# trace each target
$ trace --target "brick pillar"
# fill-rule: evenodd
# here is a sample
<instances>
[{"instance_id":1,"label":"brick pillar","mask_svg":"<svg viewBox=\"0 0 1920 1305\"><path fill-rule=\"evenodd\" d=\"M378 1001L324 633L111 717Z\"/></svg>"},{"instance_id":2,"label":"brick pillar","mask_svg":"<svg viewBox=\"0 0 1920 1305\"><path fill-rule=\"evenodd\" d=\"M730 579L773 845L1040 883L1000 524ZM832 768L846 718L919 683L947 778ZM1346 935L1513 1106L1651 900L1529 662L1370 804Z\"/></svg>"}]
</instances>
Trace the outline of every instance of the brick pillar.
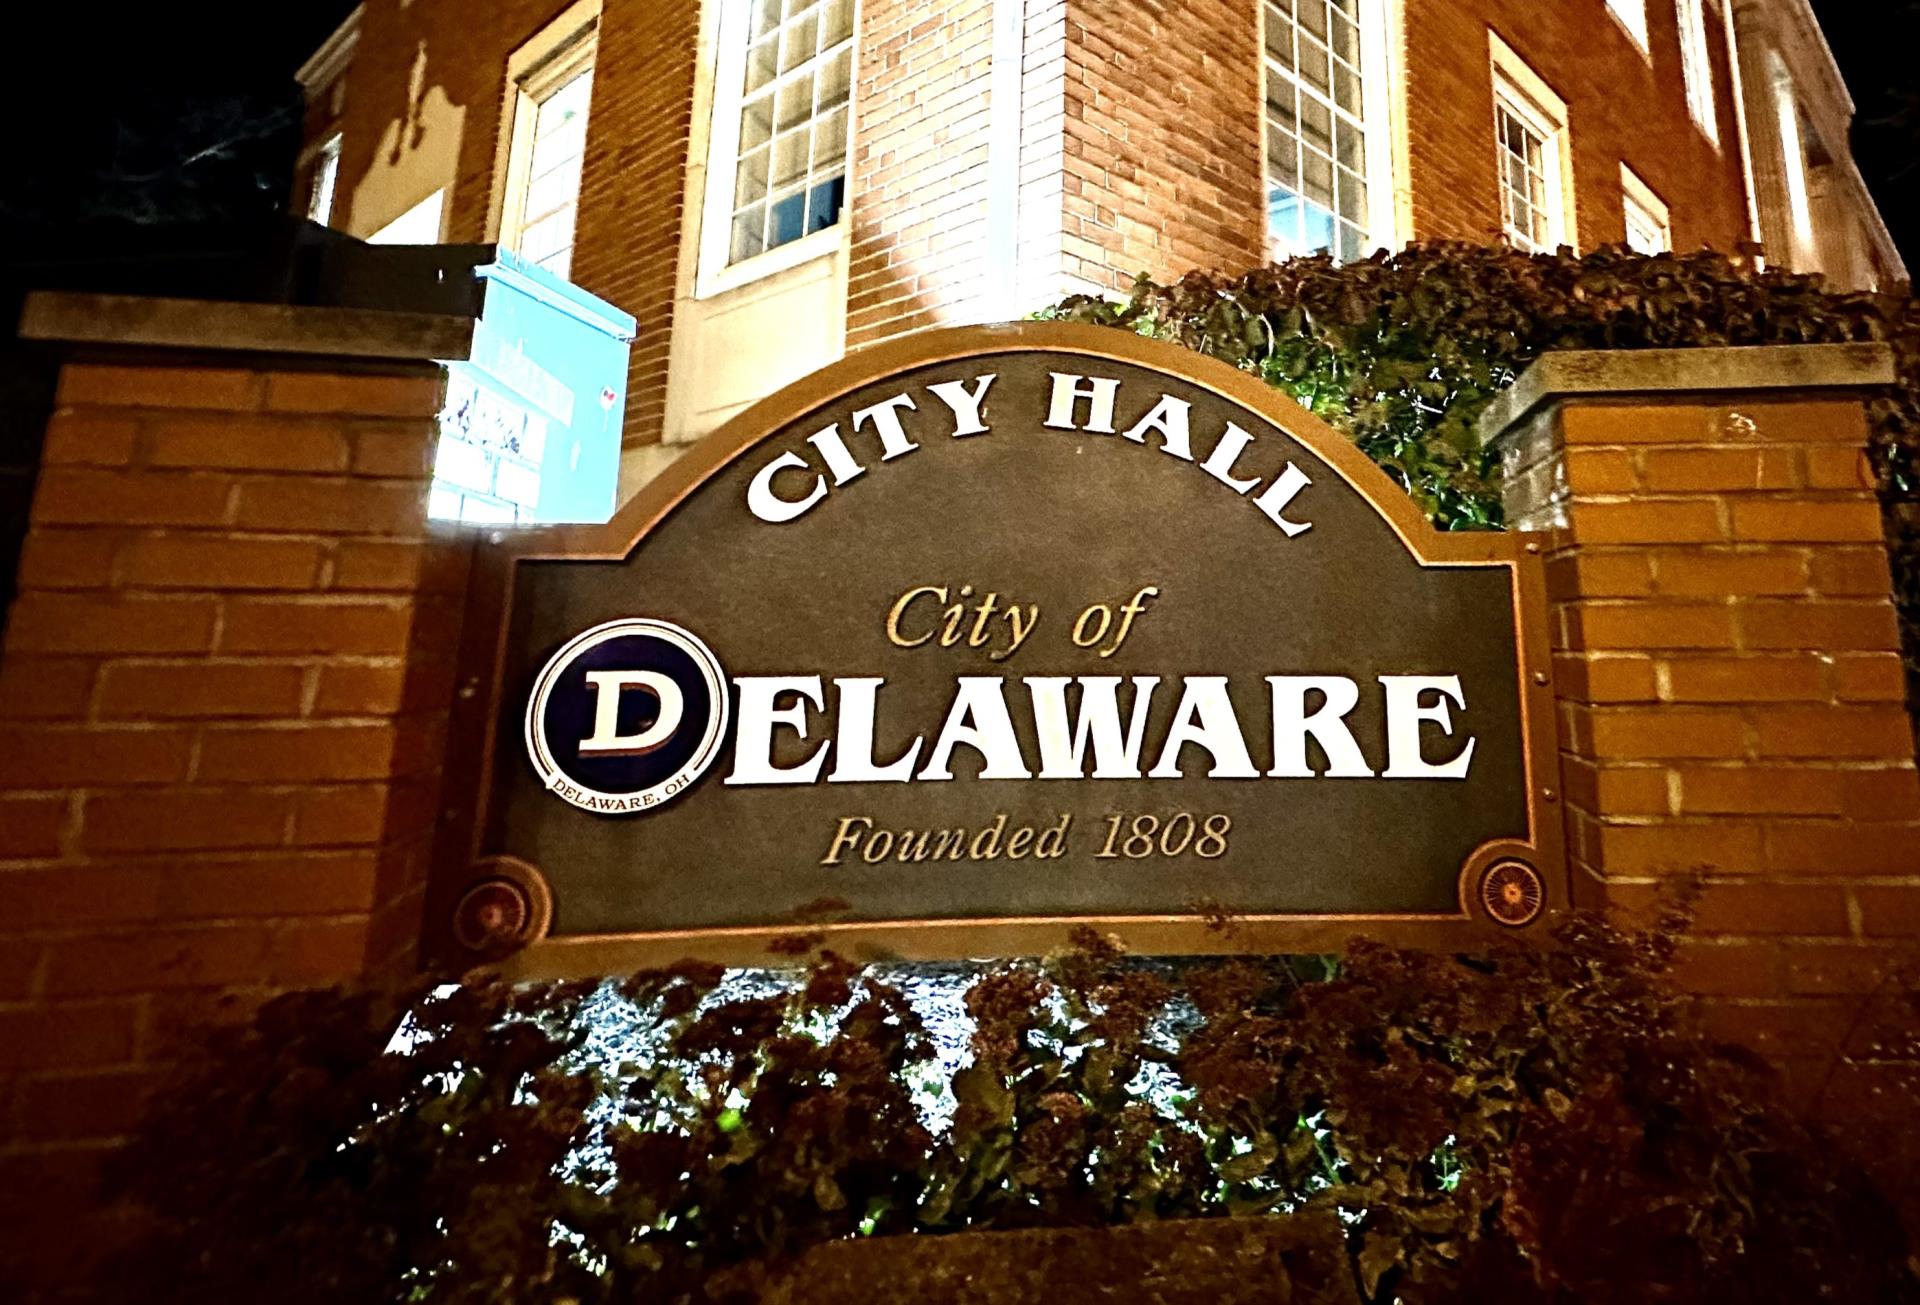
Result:
<instances>
[{"instance_id":1,"label":"brick pillar","mask_svg":"<svg viewBox=\"0 0 1920 1305\"><path fill-rule=\"evenodd\" d=\"M415 944L458 622L464 554L428 530L425 504L442 377L427 357L293 357L265 347L216 357L151 347L63 367L0 667L0 1201L0 1244L56 1255L84 1249L89 1237L71 1225L98 1159L128 1127L182 1029L210 1017L238 1017L275 990L322 985L408 962ZM303 308L290 339L329 335L344 348L393 353L379 315ZM173 335L248 348L250 315L288 310L176 304ZM40 315L49 334L77 315L96 338L115 327L62 301Z\"/></svg>"},{"instance_id":2,"label":"brick pillar","mask_svg":"<svg viewBox=\"0 0 1920 1305\"><path fill-rule=\"evenodd\" d=\"M1711 1025L1780 1059L1825 1067L1858 999L1920 934L1920 797L1880 511L1864 456L1867 390L1892 379L1890 358L1878 345L1549 355L1488 416L1488 432L1501 442L1514 527L1540 531L1548 553L1569 855L1601 903L1639 905L1666 877L1702 872L1709 884L1681 974L1711 1001Z\"/></svg>"}]
</instances>

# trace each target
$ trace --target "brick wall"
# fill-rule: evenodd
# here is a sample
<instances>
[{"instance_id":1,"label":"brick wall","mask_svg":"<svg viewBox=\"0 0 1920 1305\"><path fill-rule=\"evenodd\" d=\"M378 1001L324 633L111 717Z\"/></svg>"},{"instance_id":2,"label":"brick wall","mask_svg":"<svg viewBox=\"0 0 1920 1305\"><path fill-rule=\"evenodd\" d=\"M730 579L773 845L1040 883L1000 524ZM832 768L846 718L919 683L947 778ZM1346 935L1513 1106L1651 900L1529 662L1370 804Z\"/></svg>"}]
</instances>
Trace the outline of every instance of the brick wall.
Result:
<instances>
[{"instance_id":1,"label":"brick wall","mask_svg":"<svg viewBox=\"0 0 1920 1305\"><path fill-rule=\"evenodd\" d=\"M850 347L929 326L979 318L978 302L995 288L986 283L988 204L988 134L994 0L929 5L923 0L876 0L863 6L857 47L855 136L851 148L849 219L851 230L846 339Z\"/></svg>"},{"instance_id":2,"label":"brick wall","mask_svg":"<svg viewBox=\"0 0 1920 1305\"><path fill-rule=\"evenodd\" d=\"M1141 270L1163 279L1196 268L1235 271L1265 262L1265 214L1257 9L1249 0L1197 0L1175 6L1156 0L1093 4L1069 0L1066 60L1064 245L1069 273L1108 290L1125 292Z\"/></svg>"},{"instance_id":3,"label":"brick wall","mask_svg":"<svg viewBox=\"0 0 1920 1305\"><path fill-rule=\"evenodd\" d=\"M1501 226L1487 30L1490 26L1567 104L1580 248L1621 242L1625 232L1619 168L1624 161L1670 208L1676 250L1709 245L1726 251L1748 237L1742 164L1723 25L1714 6L1706 5L1720 143L1716 148L1692 121L1685 99L1674 5L1648 3L1651 56L1645 55L1608 12L1604 0L1403 0L1406 117L1414 162L1409 179L1415 238L1485 241L1497 236Z\"/></svg>"},{"instance_id":4,"label":"brick wall","mask_svg":"<svg viewBox=\"0 0 1920 1305\"><path fill-rule=\"evenodd\" d=\"M1522 527L1546 528L1570 856L1601 902L1639 906L1672 877L1705 874L1708 886L1680 970L1686 983L1709 998L1711 1026L1823 1081L1861 1000L1895 964L1911 960L1920 922L1920 788L1878 507L1863 452L1867 432L1861 399L1748 395L1693 399L1575 398L1509 435L1510 505Z\"/></svg>"},{"instance_id":5,"label":"brick wall","mask_svg":"<svg viewBox=\"0 0 1920 1305\"><path fill-rule=\"evenodd\" d=\"M638 330L631 352L625 435L627 443L657 443L662 433L698 29L698 7L691 3L657 4L649 0L605 0L602 10L571 280L637 318ZM420 125L419 100L436 89L462 111L457 169L446 200L446 239L456 243L488 240L505 100L507 58L568 8L566 0L506 0L480 5L414 0L368 0L347 81L338 214L347 213L353 191L374 165L384 134L396 125L401 140ZM416 61L423 50L426 59L416 78Z\"/></svg>"},{"instance_id":6,"label":"brick wall","mask_svg":"<svg viewBox=\"0 0 1920 1305\"><path fill-rule=\"evenodd\" d=\"M440 381L432 368L304 371L160 363L67 365L60 383L0 672L0 1165L0 1247L56 1256L85 1251L89 1235L72 1222L95 1163L134 1119L144 1089L190 1023L241 1014L265 994L408 965L417 937L465 555L427 532L424 502Z\"/></svg>"}]
</instances>

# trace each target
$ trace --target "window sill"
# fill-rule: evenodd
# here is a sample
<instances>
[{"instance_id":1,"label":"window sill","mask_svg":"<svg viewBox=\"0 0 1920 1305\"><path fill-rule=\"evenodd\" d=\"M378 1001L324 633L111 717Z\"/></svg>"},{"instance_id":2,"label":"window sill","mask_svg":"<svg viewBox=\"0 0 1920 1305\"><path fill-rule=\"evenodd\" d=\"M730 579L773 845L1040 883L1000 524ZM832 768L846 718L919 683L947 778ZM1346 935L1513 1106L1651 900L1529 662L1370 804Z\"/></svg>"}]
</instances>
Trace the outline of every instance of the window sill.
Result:
<instances>
[{"instance_id":1,"label":"window sill","mask_svg":"<svg viewBox=\"0 0 1920 1305\"><path fill-rule=\"evenodd\" d=\"M844 215L840 221L831 226L737 263L700 275L694 298L706 299L738 289L768 277L837 253L842 245L845 227Z\"/></svg>"}]
</instances>

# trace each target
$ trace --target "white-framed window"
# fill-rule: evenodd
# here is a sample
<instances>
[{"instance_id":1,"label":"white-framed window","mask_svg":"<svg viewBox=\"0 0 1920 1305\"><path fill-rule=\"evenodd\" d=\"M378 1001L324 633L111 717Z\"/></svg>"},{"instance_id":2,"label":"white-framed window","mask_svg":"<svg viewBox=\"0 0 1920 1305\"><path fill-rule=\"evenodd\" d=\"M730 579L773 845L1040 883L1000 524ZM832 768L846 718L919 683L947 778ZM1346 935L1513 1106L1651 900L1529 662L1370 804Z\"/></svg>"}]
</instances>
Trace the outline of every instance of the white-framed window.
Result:
<instances>
[{"instance_id":1,"label":"white-framed window","mask_svg":"<svg viewBox=\"0 0 1920 1305\"><path fill-rule=\"evenodd\" d=\"M1705 0L1676 0L1683 79L1690 113L1699 129L1715 144L1720 142L1713 84L1713 72L1705 20Z\"/></svg>"},{"instance_id":2,"label":"white-framed window","mask_svg":"<svg viewBox=\"0 0 1920 1305\"><path fill-rule=\"evenodd\" d=\"M1672 248L1671 222L1668 206L1634 173L1623 164L1621 174L1624 215L1624 243L1635 252L1648 255L1669 252Z\"/></svg>"},{"instance_id":3,"label":"white-framed window","mask_svg":"<svg viewBox=\"0 0 1920 1305\"><path fill-rule=\"evenodd\" d=\"M1490 32L1495 116L1494 127L1502 226L1511 245L1526 252L1544 252L1575 243L1574 205L1565 102L1503 42Z\"/></svg>"},{"instance_id":4,"label":"white-framed window","mask_svg":"<svg viewBox=\"0 0 1920 1305\"><path fill-rule=\"evenodd\" d=\"M1342 261L1354 260L1390 242L1394 223L1387 128L1385 8L1378 0L1267 0L1262 4L1265 153L1269 247L1277 260L1326 250Z\"/></svg>"},{"instance_id":5,"label":"white-framed window","mask_svg":"<svg viewBox=\"0 0 1920 1305\"><path fill-rule=\"evenodd\" d=\"M337 132L321 145L314 158L312 179L309 196L308 215L310 220L327 226L330 222L337 184L343 138Z\"/></svg>"},{"instance_id":6,"label":"white-framed window","mask_svg":"<svg viewBox=\"0 0 1920 1305\"><path fill-rule=\"evenodd\" d=\"M1607 10L1626 30L1643 52L1650 49L1646 7L1646 0L1606 0Z\"/></svg>"},{"instance_id":7,"label":"white-framed window","mask_svg":"<svg viewBox=\"0 0 1920 1305\"><path fill-rule=\"evenodd\" d=\"M509 135L498 232L499 243L527 260L563 278L570 275L593 80L599 9L595 0L572 7L509 59Z\"/></svg>"},{"instance_id":8,"label":"white-framed window","mask_svg":"<svg viewBox=\"0 0 1920 1305\"><path fill-rule=\"evenodd\" d=\"M711 294L836 249L847 198L847 155L850 142L856 0L722 0L707 189L702 220L701 294Z\"/></svg>"}]
</instances>

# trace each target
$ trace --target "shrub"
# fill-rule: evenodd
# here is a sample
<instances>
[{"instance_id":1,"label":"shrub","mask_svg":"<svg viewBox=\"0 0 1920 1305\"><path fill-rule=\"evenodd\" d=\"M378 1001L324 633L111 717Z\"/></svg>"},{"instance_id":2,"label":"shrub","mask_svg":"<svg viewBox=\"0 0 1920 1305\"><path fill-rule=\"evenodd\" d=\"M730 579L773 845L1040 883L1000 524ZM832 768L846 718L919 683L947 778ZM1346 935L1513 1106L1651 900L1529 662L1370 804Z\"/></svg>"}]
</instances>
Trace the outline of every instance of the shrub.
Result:
<instances>
[{"instance_id":1,"label":"shrub","mask_svg":"<svg viewBox=\"0 0 1920 1305\"><path fill-rule=\"evenodd\" d=\"M1505 247L1437 241L1339 266L1322 254L1232 276L1195 272L1167 285L1142 276L1124 305L1082 295L1062 302L1042 316L1125 328L1212 355L1260 376L1348 435L1408 491L1441 529L1497 529L1502 522L1497 461L1477 438L1476 423L1489 401L1544 351L1566 349L1618 349L1885 341L1894 349L1900 381L1871 401L1872 459L1883 490L1911 672L1920 676L1920 305L1910 296L1832 292L1816 277L1755 268L1754 260L1706 251L1645 257L1621 248L1529 255Z\"/></svg>"},{"instance_id":2,"label":"shrub","mask_svg":"<svg viewBox=\"0 0 1920 1305\"><path fill-rule=\"evenodd\" d=\"M1898 1225L1872 1187L1779 1104L1765 1069L1700 1037L1664 980L1675 938L1574 919L1551 946L1462 959L1357 945L1331 979L1280 959L1142 965L1093 937L1044 963L1006 964L967 981L968 1048L957 1071L935 1071L935 1036L900 985L826 954L800 977L749 976L691 964L608 983L509 987L488 978L394 1002L361 992L282 997L184 1073L114 1172L120 1190L147 1209L149 1235L114 1271L114 1300L457 1301L752 1299L772 1266L824 1241L874 1234L1116 1223L1331 1209L1343 1219L1356 1280L1372 1302L1918 1300ZM401 1045L387 1045L401 1007L413 1010ZM619 1023L626 1050L602 1045Z\"/></svg>"}]
</instances>

